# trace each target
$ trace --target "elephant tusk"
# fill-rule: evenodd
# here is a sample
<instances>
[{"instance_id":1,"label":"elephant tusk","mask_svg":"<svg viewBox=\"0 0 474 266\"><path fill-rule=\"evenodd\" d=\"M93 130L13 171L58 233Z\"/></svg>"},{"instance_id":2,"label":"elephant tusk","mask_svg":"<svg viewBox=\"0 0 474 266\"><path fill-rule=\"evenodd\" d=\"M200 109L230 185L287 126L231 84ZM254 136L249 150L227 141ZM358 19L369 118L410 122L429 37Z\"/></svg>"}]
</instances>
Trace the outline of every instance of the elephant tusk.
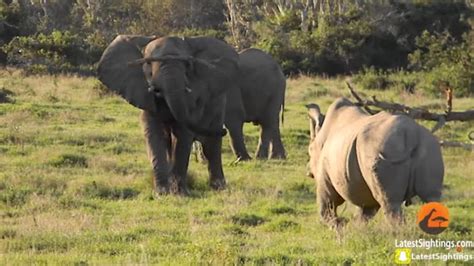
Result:
<instances>
[{"instance_id":1,"label":"elephant tusk","mask_svg":"<svg viewBox=\"0 0 474 266\"><path fill-rule=\"evenodd\" d=\"M148 88L148 92L153 93L154 93L156 97L161 98L163 97L160 91L155 88L156 87L151 86L149 87Z\"/></svg>"}]
</instances>

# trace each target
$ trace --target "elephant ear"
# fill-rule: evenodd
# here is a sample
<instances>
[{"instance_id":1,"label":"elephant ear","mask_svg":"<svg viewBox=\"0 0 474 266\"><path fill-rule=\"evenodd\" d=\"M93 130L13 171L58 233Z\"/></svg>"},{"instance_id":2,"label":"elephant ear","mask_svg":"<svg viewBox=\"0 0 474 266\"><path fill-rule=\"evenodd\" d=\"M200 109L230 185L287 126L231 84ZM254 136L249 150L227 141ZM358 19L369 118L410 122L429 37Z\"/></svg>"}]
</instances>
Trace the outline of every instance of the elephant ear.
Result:
<instances>
[{"instance_id":1,"label":"elephant ear","mask_svg":"<svg viewBox=\"0 0 474 266\"><path fill-rule=\"evenodd\" d=\"M98 69L98 76L100 81L107 87L120 95L131 104L141 109L156 113L156 106L153 94L147 90L148 86L141 65L128 63L143 58L141 49L157 37L153 36L118 35L105 50L99 62Z\"/></svg>"},{"instance_id":2,"label":"elephant ear","mask_svg":"<svg viewBox=\"0 0 474 266\"><path fill-rule=\"evenodd\" d=\"M237 52L230 46L224 42L210 37L193 37L191 38L183 38L190 48L191 55L194 59L194 62L191 67L193 72L199 78L205 79L211 87L211 94L218 95L223 92L225 92L226 86L221 86L224 84L232 84L237 77L238 71L238 62L239 58Z\"/></svg>"}]
</instances>

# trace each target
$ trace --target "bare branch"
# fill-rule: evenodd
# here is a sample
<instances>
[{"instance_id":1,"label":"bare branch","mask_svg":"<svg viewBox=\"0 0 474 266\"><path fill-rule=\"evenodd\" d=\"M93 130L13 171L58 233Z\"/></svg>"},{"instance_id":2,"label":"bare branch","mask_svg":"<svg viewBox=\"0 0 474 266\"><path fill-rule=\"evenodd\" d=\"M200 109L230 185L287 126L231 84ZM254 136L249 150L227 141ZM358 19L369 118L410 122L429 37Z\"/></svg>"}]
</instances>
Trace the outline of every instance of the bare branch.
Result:
<instances>
[{"instance_id":1,"label":"bare branch","mask_svg":"<svg viewBox=\"0 0 474 266\"><path fill-rule=\"evenodd\" d=\"M440 143L440 146L445 147L459 147L468 150L474 150L474 144L458 142L450 141L444 141L442 140L438 143Z\"/></svg>"},{"instance_id":2,"label":"bare branch","mask_svg":"<svg viewBox=\"0 0 474 266\"><path fill-rule=\"evenodd\" d=\"M349 82L346 82L346 84L348 87L352 95L358 102L368 113L372 115L378 112L371 110L358 94L355 91Z\"/></svg>"},{"instance_id":3,"label":"bare branch","mask_svg":"<svg viewBox=\"0 0 474 266\"><path fill-rule=\"evenodd\" d=\"M347 83L352 94L356 99L359 105L365 108L368 108L368 106L374 106L385 110L402 112L414 119L419 119L423 120L436 121L440 123L444 123L439 121L444 119L446 122L451 121L470 121L474 120L474 110L470 110L462 112L452 112L441 114L432 113L424 109L418 108L414 108L401 104L395 103L391 103L377 100L374 96L371 100L363 100L355 91L351 85Z\"/></svg>"}]
</instances>

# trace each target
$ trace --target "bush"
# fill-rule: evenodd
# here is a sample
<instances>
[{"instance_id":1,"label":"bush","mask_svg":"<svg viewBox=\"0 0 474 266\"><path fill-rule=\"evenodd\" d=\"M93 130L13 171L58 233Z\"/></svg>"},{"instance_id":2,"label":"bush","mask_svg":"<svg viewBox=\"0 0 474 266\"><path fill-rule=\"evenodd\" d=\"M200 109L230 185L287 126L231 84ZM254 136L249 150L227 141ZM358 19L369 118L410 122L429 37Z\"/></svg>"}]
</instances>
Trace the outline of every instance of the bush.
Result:
<instances>
[{"instance_id":1,"label":"bush","mask_svg":"<svg viewBox=\"0 0 474 266\"><path fill-rule=\"evenodd\" d=\"M33 36L22 36L16 37L7 45L4 48L8 55L8 63L23 66L28 74L61 73L76 73L90 75L94 74L94 69L93 64L98 61L100 55L105 47L98 46L104 43L93 43L93 38L89 35L91 43L87 43L82 37L69 31L59 31L55 30L50 34L46 34L40 33Z\"/></svg>"},{"instance_id":2,"label":"bush","mask_svg":"<svg viewBox=\"0 0 474 266\"><path fill-rule=\"evenodd\" d=\"M225 40L227 32L225 30L219 29L210 29L190 28L186 28L182 30L175 33L174 35L191 37L194 36L202 36L213 37L220 40Z\"/></svg>"},{"instance_id":3,"label":"bush","mask_svg":"<svg viewBox=\"0 0 474 266\"><path fill-rule=\"evenodd\" d=\"M472 47L470 47L466 35L461 42L452 37L448 32L434 34L424 31L422 35L416 38L416 42L418 49L409 55L410 66L414 71L419 71L422 76L424 81L421 87L425 90L433 94L437 94L440 90L440 84L449 84L453 89L455 96L465 96L474 94L474 65L472 55L474 52Z\"/></svg>"},{"instance_id":4,"label":"bush","mask_svg":"<svg viewBox=\"0 0 474 266\"><path fill-rule=\"evenodd\" d=\"M391 82L387 73L388 72L386 72L382 70L378 70L373 67L369 67L371 68L365 68L359 73L354 76L354 82L356 83L363 88L367 89L378 90L376 89L382 90L386 89L392 82Z\"/></svg>"}]
</instances>

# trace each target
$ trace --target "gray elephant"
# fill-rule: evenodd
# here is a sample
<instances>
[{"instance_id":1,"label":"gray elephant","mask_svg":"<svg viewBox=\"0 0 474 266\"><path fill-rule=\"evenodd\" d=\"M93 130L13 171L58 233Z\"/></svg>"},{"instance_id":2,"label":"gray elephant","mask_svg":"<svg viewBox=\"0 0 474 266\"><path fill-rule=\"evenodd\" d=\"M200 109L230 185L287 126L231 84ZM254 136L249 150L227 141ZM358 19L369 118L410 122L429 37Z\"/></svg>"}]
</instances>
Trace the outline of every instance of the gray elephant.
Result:
<instances>
[{"instance_id":1,"label":"gray elephant","mask_svg":"<svg viewBox=\"0 0 474 266\"><path fill-rule=\"evenodd\" d=\"M238 87L228 91L225 124L230 133L232 150L237 157L237 161L251 159L247 151L242 130L244 122L252 122L257 125L261 125L261 132L256 157L260 159L282 159L286 158L286 153L281 140L279 127L280 123L280 110L283 113L286 79L278 63L268 54L258 49L252 48L239 52L239 70Z\"/></svg>"},{"instance_id":2,"label":"gray elephant","mask_svg":"<svg viewBox=\"0 0 474 266\"><path fill-rule=\"evenodd\" d=\"M192 38L132 36L120 35L105 50L99 63L98 71L99 79L110 89L118 93L130 103L143 110L141 118L143 124L149 157L153 168L155 189L159 193L174 192L184 194L188 193L186 178L192 143L195 138L202 143L204 153L209 162L208 167L211 188L220 189L225 186L225 177L222 169L221 154L222 136L226 134L223 126L225 115L226 92L235 86L238 74L238 55L231 46L213 38L201 37Z\"/></svg>"},{"instance_id":3,"label":"gray elephant","mask_svg":"<svg viewBox=\"0 0 474 266\"><path fill-rule=\"evenodd\" d=\"M405 115L395 115L385 112L381 112L375 115L368 115L348 100L344 98L340 98L331 104L325 117L316 104L307 105L310 122L311 142L309 146L310 161L309 165L310 173L315 179L317 186L317 200L323 221L335 225L340 224L336 212L337 207L345 201L349 201L360 208L362 218L366 220L374 215L380 207L389 221L394 221L402 219L401 204L405 201L406 205L410 204L411 198L417 195L425 202L440 201L444 170L440 147L436 138L426 129Z\"/></svg>"}]
</instances>

